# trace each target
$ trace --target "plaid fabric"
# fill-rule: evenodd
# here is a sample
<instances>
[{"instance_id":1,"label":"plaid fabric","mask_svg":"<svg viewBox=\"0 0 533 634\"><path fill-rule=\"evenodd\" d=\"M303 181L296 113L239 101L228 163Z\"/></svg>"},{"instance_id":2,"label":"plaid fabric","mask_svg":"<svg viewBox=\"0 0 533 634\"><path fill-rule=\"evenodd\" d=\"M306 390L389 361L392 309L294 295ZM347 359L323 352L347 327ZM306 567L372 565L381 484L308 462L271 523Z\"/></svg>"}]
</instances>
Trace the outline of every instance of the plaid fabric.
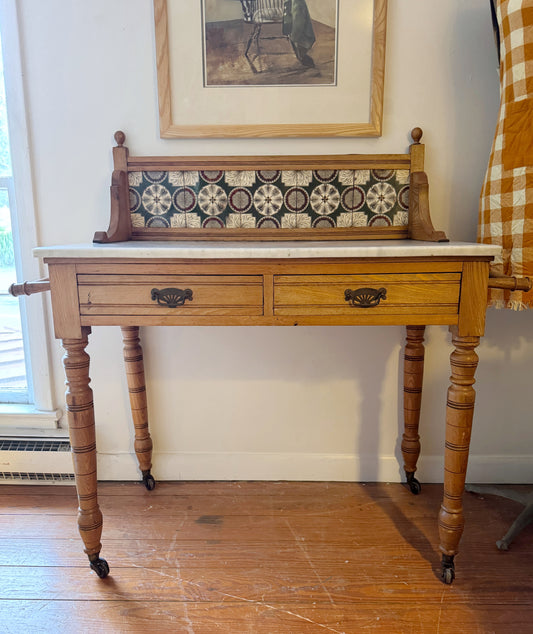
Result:
<instances>
[{"instance_id":1,"label":"plaid fabric","mask_svg":"<svg viewBox=\"0 0 533 634\"><path fill-rule=\"evenodd\" d=\"M502 246L502 255L497 257L493 264L493 272L499 275L526 276L533 277L533 32L533 0L497 0L497 14L500 38L500 71L501 99L499 116L487 171L481 194L477 241ZM499 308L525 309L533 306L533 292L507 291L492 289L489 298L489 304Z\"/></svg>"}]
</instances>

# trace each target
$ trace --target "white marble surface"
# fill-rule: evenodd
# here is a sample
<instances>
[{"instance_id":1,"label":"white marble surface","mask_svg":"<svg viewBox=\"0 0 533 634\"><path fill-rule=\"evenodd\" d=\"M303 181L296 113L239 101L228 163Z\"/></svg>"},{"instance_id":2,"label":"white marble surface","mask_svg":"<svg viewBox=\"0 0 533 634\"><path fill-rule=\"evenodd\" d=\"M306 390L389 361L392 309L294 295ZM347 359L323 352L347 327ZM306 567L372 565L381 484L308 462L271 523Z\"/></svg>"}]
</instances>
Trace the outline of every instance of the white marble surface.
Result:
<instances>
[{"instance_id":1,"label":"white marble surface","mask_svg":"<svg viewBox=\"0 0 533 634\"><path fill-rule=\"evenodd\" d=\"M280 259L284 258L351 257L363 258L390 257L466 256L495 256L501 251L499 246L459 242L438 243L407 240L382 240L380 241L266 242L160 241L156 242L142 241L135 241L106 244L74 244L35 248L33 252L36 257L43 258L138 258L142 259L159 258L193 259L266 258Z\"/></svg>"}]
</instances>

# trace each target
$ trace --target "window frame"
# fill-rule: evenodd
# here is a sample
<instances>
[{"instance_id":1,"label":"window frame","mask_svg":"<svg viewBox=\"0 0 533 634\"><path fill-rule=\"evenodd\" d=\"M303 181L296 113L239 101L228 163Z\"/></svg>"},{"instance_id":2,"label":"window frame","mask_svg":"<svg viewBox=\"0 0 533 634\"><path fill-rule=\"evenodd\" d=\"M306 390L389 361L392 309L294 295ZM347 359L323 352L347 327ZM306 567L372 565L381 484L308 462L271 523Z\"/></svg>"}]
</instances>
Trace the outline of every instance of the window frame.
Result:
<instances>
[{"instance_id":1,"label":"window frame","mask_svg":"<svg viewBox=\"0 0 533 634\"><path fill-rule=\"evenodd\" d=\"M19 23L16 0L0 0L0 25L5 84L13 184L10 194L10 203L15 262L18 280L34 280L43 277L40 263L32 254L32 250L38 243L31 158L24 92L22 59L19 32ZM16 429L18 433L24 428L57 430L61 412L54 405L53 388L48 337L42 334L49 331L45 298L40 294L28 300L21 300L20 307L27 370L29 403L19 404L0 403L0 435L4 435L7 429Z\"/></svg>"}]
</instances>

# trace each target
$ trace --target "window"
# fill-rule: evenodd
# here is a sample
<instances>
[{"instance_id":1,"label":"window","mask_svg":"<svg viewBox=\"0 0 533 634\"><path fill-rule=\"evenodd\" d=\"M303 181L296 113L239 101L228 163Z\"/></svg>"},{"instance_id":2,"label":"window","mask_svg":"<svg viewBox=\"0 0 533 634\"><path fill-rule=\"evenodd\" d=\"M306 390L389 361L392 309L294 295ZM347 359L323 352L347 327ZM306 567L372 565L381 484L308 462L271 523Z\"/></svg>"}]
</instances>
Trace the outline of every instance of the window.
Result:
<instances>
[{"instance_id":1,"label":"window","mask_svg":"<svg viewBox=\"0 0 533 634\"><path fill-rule=\"evenodd\" d=\"M32 249L37 243L30 156L28 145L18 28L16 0L0 0L0 35L3 64L3 84L0 88L0 105L4 110L0 114L0 235L1 246L0 282L3 288L16 280L12 276L16 270L17 282L25 279L34 280L40 278L39 263L32 255ZM0 435L6 435L8 429L38 428L57 429L58 413L53 405L48 358L47 339L42 336L45 316L43 296L38 296L19 301L0 294L0 310L11 316L8 321L2 316L1 324L11 326L14 332L20 332L18 357L19 361L19 370L10 385L0 380Z\"/></svg>"},{"instance_id":2,"label":"window","mask_svg":"<svg viewBox=\"0 0 533 634\"><path fill-rule=\"evenodd\" d=\"M28 372L26 368L19 302L8 294L7 289L10 283L17 278L16 272L11 223L11 210L14 206L14 192L9 142L3 66L3 61L0 47L0 402L29 402L31 390L28 386Z\"/></svg>"}]
</instances>

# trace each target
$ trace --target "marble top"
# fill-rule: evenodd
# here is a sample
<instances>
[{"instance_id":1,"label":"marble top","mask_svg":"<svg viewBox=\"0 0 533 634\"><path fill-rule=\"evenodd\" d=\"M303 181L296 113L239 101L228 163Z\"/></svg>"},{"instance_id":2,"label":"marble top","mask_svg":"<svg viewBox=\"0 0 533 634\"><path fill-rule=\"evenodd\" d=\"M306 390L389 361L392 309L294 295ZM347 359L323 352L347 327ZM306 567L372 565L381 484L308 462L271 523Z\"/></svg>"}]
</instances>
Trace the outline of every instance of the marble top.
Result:
<instances>
[{"instance_id":1,"label":"marble top","mask_svg":"<svg viewBox=\"0 0 533 634\"><path fill-rule=\"evenodd\" d=\"M123 258L150 259L154 258L175 259L220 259L271 258L275 259L294 258L336 258L340 257L367 258L392 257L469 257L495 256L500 253L500 246L462 242L428 242L409 240L378 240L374 241L310 241L286 242L164 241L133 241L104 244L71 244L34 248L33 255L40 258Z\"/></svg>"}]
</instances>

